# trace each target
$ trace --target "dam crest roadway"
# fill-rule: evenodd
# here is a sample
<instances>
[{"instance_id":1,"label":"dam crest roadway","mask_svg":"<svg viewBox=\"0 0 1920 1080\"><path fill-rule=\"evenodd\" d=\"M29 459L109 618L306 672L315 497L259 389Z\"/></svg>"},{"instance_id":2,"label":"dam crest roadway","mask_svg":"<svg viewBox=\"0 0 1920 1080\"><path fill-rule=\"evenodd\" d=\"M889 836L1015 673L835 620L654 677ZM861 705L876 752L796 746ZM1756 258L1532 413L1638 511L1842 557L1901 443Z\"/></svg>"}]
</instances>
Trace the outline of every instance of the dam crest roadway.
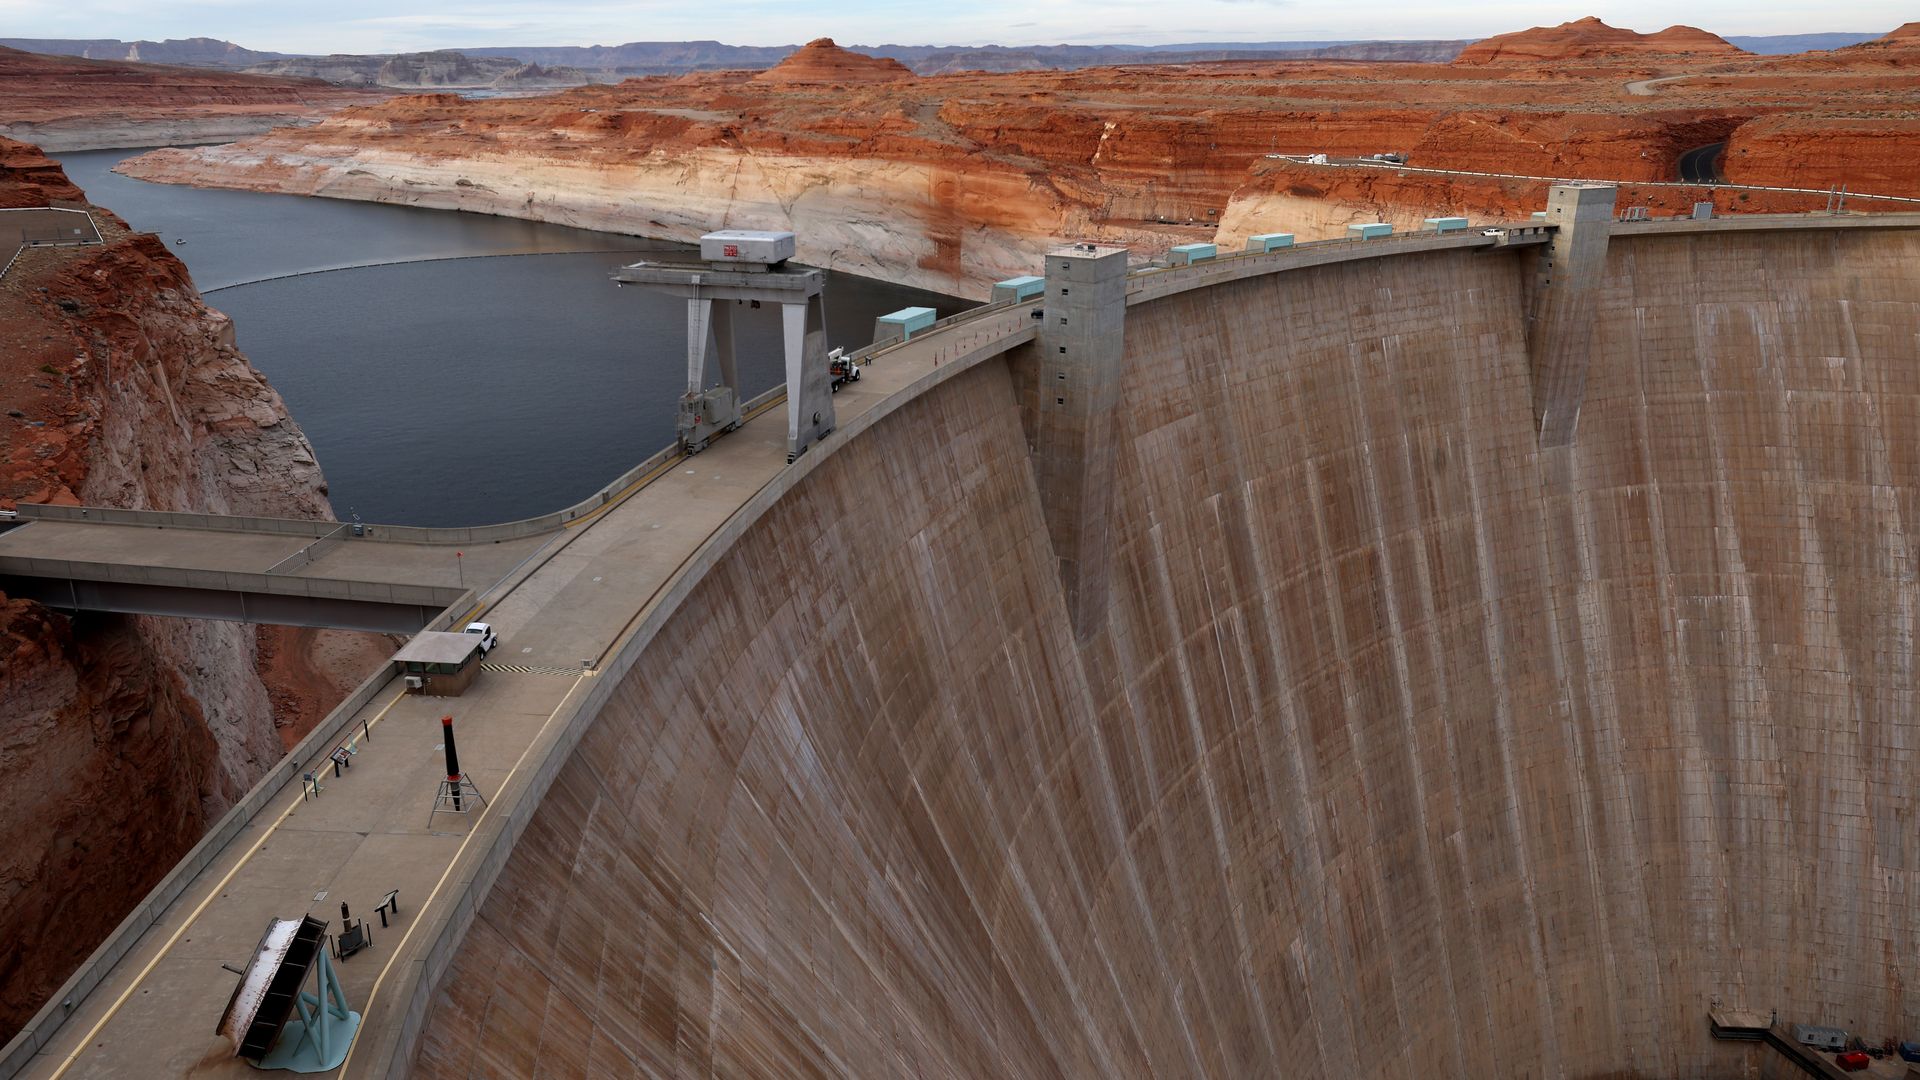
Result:
<instances>
[{"instance_id":1,"label":"dam crest roadway","mask_svg":"<svg viewBox=\"0 0 1920 1080\"><path fill-rule=\"evenodd\" d=\"M116 1077L245 1074L211 1031L233 984L219 966L244 957L267 918L308 910L323 918L344 899L364 917L387 891L398 888L403 916L375 934L373 948L338 965L348 1000L365 1016L340 1076L401 1076L414 1066L440 995L454 993L466 937L533 819L592 722L661 631L741 539L862 437L943 387L1050 334L1048 300L991 304L865 356L867 375L834 397L839 427L791 465L778 393L747 404L744 425L693 458L663 451L581 505L533 522L452 531L298 523L201 519L89 508L22 508L23 523L0 535L0 574L11 593L19 581L76 607L260 620L265 615L322 626L349 619L438 629L483 616L502 636L497 658L528 670L490 672L453 705L404 694L389 670L371 678L223 819L6 1050L5 1075ZM1558 226L1531 224L1454 234L1327 242L1127 274L1123 302L1128 308L1276 274L1399 259L1536 259L1561 241ZM1920 215L1759 217L1612 224L1614 240L1920 229ZM436 720L449 710L458 718L462 756L488 805L461 825L432 824L426 810L441 774ZM1540 371L1534 397L1545 438L1574 441L1585 371ZM1585 365L1576 331L1592 299L1576 290L1539 320L1571 319L1548 363ZM299 780L350 741L353 765L310 798ZM724 897L705 896L697 921L724 922ZM712 931L718 952L764 947ZM1105 571L1078 567L1082 582Z\"/></svg>"}]
</instances>

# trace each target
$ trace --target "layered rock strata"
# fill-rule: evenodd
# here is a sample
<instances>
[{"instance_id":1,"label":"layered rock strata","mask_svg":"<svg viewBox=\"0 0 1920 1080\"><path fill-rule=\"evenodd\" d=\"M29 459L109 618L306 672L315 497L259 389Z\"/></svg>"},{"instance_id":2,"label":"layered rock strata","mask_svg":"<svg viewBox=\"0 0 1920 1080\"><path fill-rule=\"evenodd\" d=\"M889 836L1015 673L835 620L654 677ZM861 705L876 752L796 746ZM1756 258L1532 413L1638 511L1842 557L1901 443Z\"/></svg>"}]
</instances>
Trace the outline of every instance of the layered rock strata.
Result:
<instances>
[{"instance_id":1,"label":"layered rock strata","mask_svg":"<svg viewBox=\"0 0 1920 1080\"><path fill-rule=\"evenodd\" d=\"M568 67L523 64L511 57L469 56L458 51L444 51L382 55L339 54L326 56L289 58L251 65L245 70L258 74L320 79L337 85L360 87L417 88L430 87L518 89L546 88L581 85L589 81L584 73Z\"/></svg>"},{"instance_id":2,"label":"layered rock strata","mask_svg":"<svg viewBox=\"0 0 1920 1080\"><path fill-rule=\"evenodd\" d=\"M0 47L0 137L26 141L51 151L225 140L262 133L278 126L311 122L343 105L377 99L373 95L309 79L286 79L214 70L36 54Z\"/></svg>"},{"instance_id":3,"label":"layered rock strata","mask_svg":"<svg viewBox=\"0 0 1920 1080\"><path fill-rule=\"evenodd\" d=\"M277 713L258 673L256 628L237 624L101 615L67 617L0 594L0 784L8 793L0 808L0 939L10 943L0 964L0 1033L10 1034L198 838L204 827L284 754L279 720L298 725L302 718ZM109 211L89 206L105 241L100 247L27 249L0 283L0 508L27 501L283 516L330 517L326 489L311 447L276 393L235 348L231 321L205 305L180 263L152 236L132 232ZM30 147L0 139L0 205L86 204L58 168ZM277 649L305 649L304 637L274 636Z\"/></svg>"},{"instance_id":4,"label":"layered rock strata","mask_svg":"<svg viewBox=\"0 0 1920 1080\"><path fill-rule=\"evenodd\" d=\"M1452 62L1464 65L1493 64L1536 64L1540 62L1608 57L1664 58L1676 56L1738 57L1744 52L1718 36L1691 26L1676 25L1654 33L1642 34L1629 29L1613 27L1592 16L1550 27L1538 27L1485 39L1467 46Z\"/></svg>"},{"instance_id":5,"label":"layered rock strata","mask_svg":"<svg viewBox=\"0 0 1920 1080\"><path fill-rule=\"evenodd\" d=\"M914 78L914 72L897 60L870 56L839 48L830 38L821 38L809 42L768 70L756 76L755 81L777 85L803 83L842 85L860 83L887 82Z\"/></svg>"},{"instance_id":6,"label":"layered rock strata","mask_svg":"<svg viewBox=\"0 0 1920 1080\"><path fill-rule=\"evenodd\" d=\"M1516 200L1501 180L1358 181L1329 169L1273 195L1270 155L1323 153L1346 159L1399 150L1420 167L1632 182L1677 180L1684 155L1725 141L1724 172L1741 183L1823 187L1845 173L1856 192L1920 195L1920 159L1892 152L1912 127L1920 69L1889 61L1898 44L1798 57L1618 49L1493 64L1248 63L914 78L891 62L855 55L821 40L764 73L711 73L584 88L535 99L480 101L431 94L343 112L318 125L220 147L158 151L123 166L144 179L447 207L682 240L718 227L794 229L803 261L979 297L995 279L1032 272L1045 248L1063 238L1117 242L1151 256L1172 245L1254 232L1293 232L1302 240L1338 235L1357 215L1411 222L1444 213L1518 217L1541 205L1535 190ZM1719 197L1699 187L1650 198L1656 209ZM1366 200L1347 197L1357 181L1372 189Z\"/></svg>"}]
</instances>

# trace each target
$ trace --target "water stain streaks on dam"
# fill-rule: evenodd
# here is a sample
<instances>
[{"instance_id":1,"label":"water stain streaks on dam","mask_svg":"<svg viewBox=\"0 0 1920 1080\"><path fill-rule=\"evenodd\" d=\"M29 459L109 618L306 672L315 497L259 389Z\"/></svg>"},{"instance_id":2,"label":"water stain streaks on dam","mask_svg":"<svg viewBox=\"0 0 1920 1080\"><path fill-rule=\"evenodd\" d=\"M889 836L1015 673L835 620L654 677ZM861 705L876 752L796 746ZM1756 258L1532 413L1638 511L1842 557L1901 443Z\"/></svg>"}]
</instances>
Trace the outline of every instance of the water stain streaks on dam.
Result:
<instances>
[{"instance_id":1,"label":"water stain streaks on dam","mask_svg":"<svg viewBox=\"0 0 1920 1080\"><path fill-rule=\"evenodd\" d=\"M1770 1046L1712 1040L1709 1008L1840 1025L1870 1040L1913 1033L1917 839L1913 834L1913 531L1920 508L1920 215L1767 217L1615 224L1593 188L1564 187L1541 225L1321 244L1127 276L1114 248L1066 247L1047 255L1045 301L992 305L885 351L836 401L839 429L790 466L776 400L696 459L658 454L545 532L538 551L478 603L522 665L586 657L576 677L487 675L455 707L487 806L463 829L423 823L421 793L445 774L430 742L443 708L373 677L236 806L7 1048L0 1070L52 1077L241 1076L231 1043L178 1020L217 1013L232 986L207 971L256 940L262 915L402 888L403 921L341 979L364 1019L341 1075L1106 1076L1379 1075L1741 1078L1779 1074ZM294 779L349 734L374 731L358 766L310 803Z\"/></svg>"},{"instance_id":2,"label":"water stain streaks on dam","mask_svg":"<svg viewBox=\"0 0 1920 1080\"><path fill-rule=\"evenodd\" d=\"M1049 375L1033 345L940 382L835 449L739 534L636 656L555 776L432 993L411 1066L415 1075L1020 1076L1738 1076L1756 1067L1755 1048L1712 1042L1703 1019L1710 1000L1911 1037L1920 889L1912 703L1920 472L1920 231L1894 228L1635 235L1621 228L1607 251L1578 424L1567 444L1541 449L1527 342L1537 257L1531 250L1444 250L1297 269L1147 300L1127 312L1104 620L1075 637L1027 444Z\"/></svg>"}]
</instances>

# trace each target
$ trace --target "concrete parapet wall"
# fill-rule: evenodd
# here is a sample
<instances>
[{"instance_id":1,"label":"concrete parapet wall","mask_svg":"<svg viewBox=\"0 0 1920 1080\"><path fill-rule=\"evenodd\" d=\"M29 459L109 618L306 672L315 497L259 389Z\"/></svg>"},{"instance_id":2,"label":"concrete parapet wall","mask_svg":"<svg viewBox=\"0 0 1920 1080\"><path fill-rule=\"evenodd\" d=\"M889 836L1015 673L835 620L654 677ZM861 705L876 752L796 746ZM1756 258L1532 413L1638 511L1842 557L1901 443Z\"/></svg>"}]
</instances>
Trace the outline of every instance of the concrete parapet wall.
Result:
<instances>
[{"instance_id":1,"label":"concrete parapet wall","mask_svg":"<svg viewBox=\"0 0 1920 1080\"><path fill-rule=\"evenodd\" d=\"M14 1076L21 1072L64 1025L73 1010L66 1004L83 1002L202 871L224 855L259 814L285 792L292 791L303 773L319 768L333 750L349 737L355 716L395 681L394 671L387 665L367 677L272 769L231 806L72 975L9 1043L0 1057L0 1076ZM474 597L467 592L423 629L444 630L455 624L453 612L465 609Z\"/></svg>"},{"instance_id":2,"label":"concrete parapet wall","mask_svg":"<svg viewBox=\"0 0 1920 1080\"><path fill-rule=\"evenodd\" d=\"M1498 240L1476 232L1463 235L1408 234L1368 240L1345 239L1311 242L1267 252L1252 251L1228 252L1209 262L1187 266L1143 269L1131 275L1128 284L1128 304L1138 304L1197 289L1203 289L1238 280L1344 262L1385 258L1426 251L1489 248L1497 246ZM1543 233L1529 238L1528 243L1546 243L1549 237Z\"/></svg>"},{"instance_id":3,"label":"concrete parapet wall","mask_svg":"<svg viewBox=\"0 0 1920 1080\"><path fill-rule=\"evenodd\" d=\"M1713 1044L1702 1017L1712 997L1889 1034L1920 1027L1920 1007L1901 988L1920 978L1920 841L1913 832L1912 636L1902 614L1920 605L1904 537L1920 534L1920 374L1920 233L1846 229L1784 237L1710 231L1614 238L1606 257L1580 425L1566 447L1537 443L1524 321L1528 256L1442 246L1161 291L1130 308L1120 409L1136 420L1115 452L1111 595L1105 624L1078 643L1057 578L1007 364L952 371L769 487L690 564L551 746L536 783L489 837L423 975L416 1076L612 1073L1099 1076L1408 1075L1745 1075L1752 1049Z\"/></svg>"}]
</instances>

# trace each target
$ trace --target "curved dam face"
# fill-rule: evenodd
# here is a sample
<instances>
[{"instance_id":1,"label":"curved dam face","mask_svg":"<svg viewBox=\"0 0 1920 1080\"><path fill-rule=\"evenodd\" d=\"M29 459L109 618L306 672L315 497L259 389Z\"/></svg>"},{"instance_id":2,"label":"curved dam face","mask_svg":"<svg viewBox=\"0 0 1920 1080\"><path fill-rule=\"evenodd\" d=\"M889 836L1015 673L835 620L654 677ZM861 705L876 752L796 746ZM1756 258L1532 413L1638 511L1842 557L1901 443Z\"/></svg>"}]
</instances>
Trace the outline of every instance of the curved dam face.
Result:
<instances>
[{"instance_id":1,"label":"curved dam face","mask_svg":"<svg viewBox=\"0 0 1920 1080\"><path fill-rule=\"evenodd\" d=\"M1576 436L1566 447L1538 447L1526 335L1535 259L1507 249L1415 254L1296 270L1154 299L1129 310L1104 618L1077 635L1064 598L1022 417L1040 394L1035 346L953 377L835 450L739 539L635 662L558 775L441 979L413 1063L419 1076L607 1075L767 1077L1742 1076L1761 1051L1708 1037L1710 1001L1879 1037L1920 1035L1920 853L1913 676L1920 499L1920 231L1862 230L1613 238Z\"/></svg>"}]
</instances>

